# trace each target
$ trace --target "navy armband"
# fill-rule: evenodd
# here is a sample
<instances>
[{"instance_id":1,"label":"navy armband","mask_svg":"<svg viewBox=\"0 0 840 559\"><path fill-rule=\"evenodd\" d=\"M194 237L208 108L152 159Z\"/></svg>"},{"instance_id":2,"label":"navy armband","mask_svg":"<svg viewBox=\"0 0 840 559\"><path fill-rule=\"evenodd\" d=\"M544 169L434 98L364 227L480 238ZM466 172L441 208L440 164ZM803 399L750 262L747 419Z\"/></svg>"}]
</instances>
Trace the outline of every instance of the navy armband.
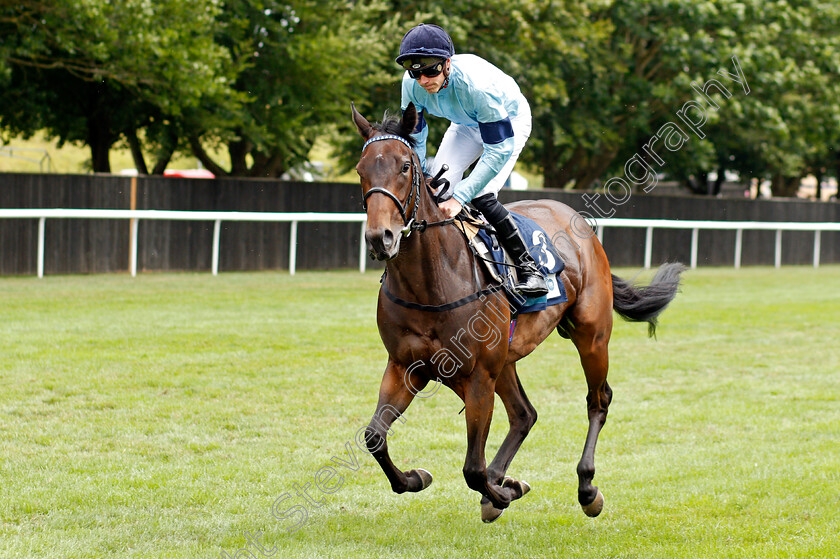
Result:
<instances>
[{"instance_id":1,"label":"navy armband","mask_svg":"<svg viewBox=\"0 0 840 559\"><path fill-rule=\"evenodd\" d=\"M506 117L505 119L490 123L479 123L479 127L482 140L485 144L498 144L509 138L514 136L513 128L510 119Z\"/></svg>"}]
</instances>

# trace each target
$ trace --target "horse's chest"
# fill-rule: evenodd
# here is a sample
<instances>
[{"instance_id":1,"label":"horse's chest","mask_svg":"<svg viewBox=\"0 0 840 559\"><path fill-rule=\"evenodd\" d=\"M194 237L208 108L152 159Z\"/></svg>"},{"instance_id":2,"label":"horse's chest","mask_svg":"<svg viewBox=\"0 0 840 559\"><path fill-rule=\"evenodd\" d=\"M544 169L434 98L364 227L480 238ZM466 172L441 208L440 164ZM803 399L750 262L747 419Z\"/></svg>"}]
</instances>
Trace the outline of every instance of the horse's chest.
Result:
<instances>
[{"instance_id":1,"label":"horse's chest","mask_svg":"<svg viewBox=\"0 0 840 559\"><path fill-rule=\"evenodd\" d=\"M412 361L429 359L445 346L445 333L433 329L419 330L408 325L394 326L381 332L383 341L386 347L394 357L398 357L400 361L404 361L408 358Z\"/></svg>"},{"instance_id":2,"label":"horse's chest","mask_svg":"<svg viewBox=\"0 0 840 559\"><path fill-rule=\"evenodd\" d=\"M470 370L478 358L493 360L495 356L502 358L507 348L507 341L501 326L485 321L480 324L476 321L465 321L463 325L458 320L443 324L438 324L433 327L419 328L417 324L406 323L389 327L379 328L383 341L392 359L407 366L420 362L429 367L449 371L441 376L450 376L454 370Z\"/></svg>"}]
</instances>

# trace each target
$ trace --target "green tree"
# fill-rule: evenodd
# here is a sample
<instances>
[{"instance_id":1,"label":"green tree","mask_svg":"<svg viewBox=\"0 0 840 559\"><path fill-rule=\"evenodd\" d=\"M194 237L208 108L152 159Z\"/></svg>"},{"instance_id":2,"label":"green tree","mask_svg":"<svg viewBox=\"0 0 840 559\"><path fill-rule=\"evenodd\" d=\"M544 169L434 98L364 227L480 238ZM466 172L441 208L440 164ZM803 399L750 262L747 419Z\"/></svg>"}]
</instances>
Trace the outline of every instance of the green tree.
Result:
<instances>
[{"instance_id":1,"label":"green tree","mask_svg":"<svg viewBox=\"0 0 840 559\"><path fill-rule=\"evenodd\" d=\"M840 21L840 6L835 2L806 0L797 2L749 3L744 18L750 24L743 26L734 50L750 70L750 85L753 90L748 97L735 100L733 116L719 122L714 130L718 158L722 160L729 154L729 167L746 176L770 180L773 196L796 196L801 178L809 172L821 177L835 172L840 131L840 38L837 32Z\"/></svg>"},{"instance_id":2,"label":"green tree","mask_svg":"<svg viewBox=\"0 0 840 559\"><path fill-rule=\"evenodd\" d=\"M55 0L47 4L36 0L23 0L0 4L0 128L6 137L30 135L41 129L62 142L87 144L91 150L91 165L94 172L110 172L108 152L121 139L131 144L139 168L145 169L140 138L158 146L158 159L166 163L178 145L168 125L182 114L235 109L239 100L226 84L233 69L224 51L212 39L218 5L211 0L197 2L130 0L108 3L92 0Z\"/></svg>"},{"instance_id":3,"label":"green tree","mask_svg":"<svg viewBox=\"0 0 840 559\"><path fill-rule=\"evenodd\" d=\"M514 76L531 102L535 129L521 160L542 170L546 187L590 188L595 181L622 174L624 165L666 122L673 121L685 102L700 98L691 86L716 77L727 83L733 94L728 98L713 94L721 109L707 111L704 140L694 137L668 159L661 169L697 193L717 193L725 170L737 170L742 176L772 179L776 195L793 195L802 173L837 168L838 90L840 4L815 0L765 2L761 0L652 0L492 1L464 1L444 12L432 2L392 3L408 22L424 20L440 23L450 31L459 52L476 52ZM718 70L733 71L731 57L738 57L751 89L749 94L719 76ZM707 178L712 170L718 171L718 182L709 184Z\"/></svg>"},{"instance_id":4,"label":"green tree","mask_svg":"<svg viewBox=\"0 0 840 559\"><path fill-rule=\"evenodd\" d=\"M384 54L386 47L380 37L390 26L383 4L375 1L344 3L321 0L291 0L284 2L253 0L230 0L219 15L220 27L215 41L228 50L233 61L242 69L231 86L248 98L230 126L227 119L217 122L196 118L184 118L184 126L188 131L191 150L206 167L217 175L262 176L278 176L306 160L316 139L332 130L336 122L348 119L350 101L384 77L377 71L378 61ZM226 146L232 166L228 170L212 156L208 147Z\"/></svg>"},{"instance_id":5,"label":"green tree","mask_svg":"<svg viewBox=\"0 0 840 559\"><path fill-rule=\"evenodd\" d=\"M547 186L589 187L594 179L623 174L623 164L666 122L671 121L686 101L700 98L691 86L718 77L720 68L732 72L731 57L736 56L745 72L751 92L739 91L739 85L725 81L733 94L728 98L713 94L721 109L707 111L706 139L693 138L677 153L673 153L662 169L697 193L717 193L725 170L737 170L741 176L772 179L774 196L794 196L803 173L837 166L840 51L837 47L840 4L815 0L787 1L618 0L610 2L591 1L579 4L590 21L601 24L580 40L581 50L565 50L563 42L543 43L534 51L553 58L550 67L559 71L550 95L540 96L538 84L533 91L537 106L531 154L538 155ZM709 184L707 178L711 170L718 171L718 183ZM545 70L538 83L552 83ZM553 96L556 91L566 91L567 98ZM532 71L537 65L529 63L526 71Z\"/></svg>"},{"instance_id":6,"label":"green tree","mask_svg":"<svg viewBox=\"0 0 840 559\"><path fill-rule=\"evenodd\" d=\"M579 2L541 2L517 0L468 0L444 6L438 2L393 0L389 3L389 13L394 14L397 29L380 35L387 48L379 62L377 77L356 103L361 113L377 118L387 110L392 112L399 109L402 71L394 62L403 34L420 22L439 24L451 35L457 53L473 53L485 58L516 79L531 102L537 123L537 112L544 110L546 100L561 102L567 99L564 80L557 73L555 52L565 52L573 49L599 27L590 25ZM349 118L343 143L338 142L345 167L351 167L358 159L358 140L354 129L350 129ZM443 119L429 118L429 148L432 155L448 124ZM538 166L542 160L534 155L529 161ZM536 149L529 144L528 151Z\"/></svg>"},{"instance_id":7,"label":"green tree","mask_svg":"<svg viewBox=\"0 0 840 559\"><path fill-rule=\"evenodd\" d=\"M587 188L606 177L623 174L623 165L688 101L699 98L691 83L702 84L737 57L749 82L750 94L712 95L722 108L707 112L706 139L693 138L669 156L661 169L697 193L715 193L720 185L708 182L709 171L735 170L744 178L771 179L775 195L793 195L803 173L832 174L840 167L840 33L840 3L821 0L466 0L445 7L435 1L379 0L340 2L321 0L119 0L107 3L96 0L0 0L0 133L3 139L44 130L61 141L90 145L93 171L109 171L108 152L116 144L130 147L139 172L161 173L176 152L193 154L217 175L278 176L306 160L316 138L329 134L349 165L357 160L358 140L347 116L349 100L373 117L399 107L401 70L393 63L403 33L419 21L438 23L451 32L457 51L480 54L516 78L532 105L535 129L521 160L543 173L545 186ZM447 123L429 118L431 145L437 142ZM218 159L220 151L230 158L230 166Z\"/></svg>"}]
</instances>

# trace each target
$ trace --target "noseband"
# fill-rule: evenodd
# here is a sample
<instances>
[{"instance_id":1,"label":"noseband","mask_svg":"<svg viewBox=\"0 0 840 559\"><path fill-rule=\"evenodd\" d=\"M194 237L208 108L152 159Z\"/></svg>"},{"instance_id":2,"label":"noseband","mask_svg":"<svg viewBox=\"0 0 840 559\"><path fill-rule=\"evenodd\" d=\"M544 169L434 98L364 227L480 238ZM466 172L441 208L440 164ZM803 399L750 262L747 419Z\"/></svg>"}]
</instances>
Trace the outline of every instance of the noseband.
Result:
<instances>
[{"instance_id":1,"label":"noseband","mask_svg":"<svg viewBox=\"0 0 840 559\"><path fill-rule=\"evenodd\" d=\"M408 141L400 136L394 135L380 135L367 140L363 146L362 152L373 142L385 140L396 140L404 144L409 149L411 157L412 183L411 191L404 205L395 194L383 187L374 187L367 191L363 198L363 207L367 212L367 200L371 195L378 193L386 195L396 204L405 225L401 232L403 236L407 237L414 231L424 231L428 226L444 225L454 222L452 218L440 221L429 223L424 220L417 222L416 218L419 205L419 199L423 178L416 162L417 158L416 154ZM410 216L407 215L407 209L412 203L412 199L414 203Z\"/></svg>"}]
</instances>

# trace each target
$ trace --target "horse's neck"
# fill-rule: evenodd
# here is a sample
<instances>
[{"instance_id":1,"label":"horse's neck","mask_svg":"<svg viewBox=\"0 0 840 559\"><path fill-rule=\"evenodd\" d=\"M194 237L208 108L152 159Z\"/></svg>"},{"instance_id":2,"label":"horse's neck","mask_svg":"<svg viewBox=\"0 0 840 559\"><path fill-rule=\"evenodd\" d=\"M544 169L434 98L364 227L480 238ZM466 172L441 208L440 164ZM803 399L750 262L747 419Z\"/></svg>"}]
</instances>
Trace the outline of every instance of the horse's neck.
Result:
<instances>
[{"instance_id":1,"label":"horse's neck","mask_svg":"<svg viewBox=\"0 0 840 559\"><path fill-rule=\"evenodd\" d=\"M401 298L424 304L437 305L456 300L480 288L474 261L461 233L452 224L427 228L424 232L415 232L410 237L403 239L399 255L387 263L388 287L391 291L398 292Z\"/></svg>"}]
</instances>

